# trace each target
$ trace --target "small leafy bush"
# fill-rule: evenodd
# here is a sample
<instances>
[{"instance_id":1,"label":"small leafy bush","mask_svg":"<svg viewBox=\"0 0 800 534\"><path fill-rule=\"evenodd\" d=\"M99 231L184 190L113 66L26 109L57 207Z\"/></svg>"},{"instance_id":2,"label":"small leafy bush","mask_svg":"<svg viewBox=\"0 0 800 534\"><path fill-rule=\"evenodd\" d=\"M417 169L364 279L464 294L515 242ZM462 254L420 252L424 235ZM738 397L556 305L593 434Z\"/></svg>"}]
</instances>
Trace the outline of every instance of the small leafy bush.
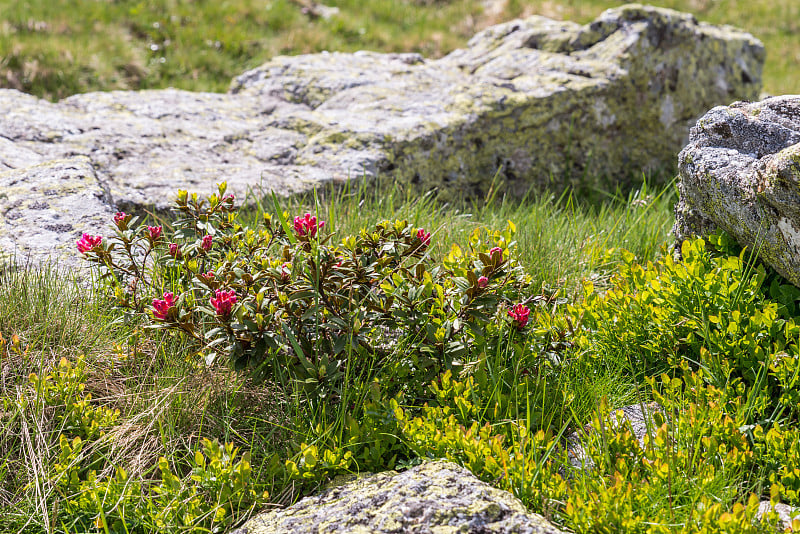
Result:
<instances>
[{"instance_id":1,"label":"small leafy bush","mask_svg":"<svg viewBox=\"0 0 800 534\"><path fill-rule=\"evenodd\" d=\"M121 212L115 216L115 235L107 239L86 234L78 243L79 251L101 268L102 276L119 306L135 313L147 313L155 327L178 331L195 340L206 353L209 364L221 355L236 367L295 383L311 399L339 399L346 376L393 365L399 382L424 385L443 368L458 367L470 356L476 339L484 339L486 325L500 318L523 330L529 321L529 308L518 300L529 280L514 258L513 223L502 232L474 231L466 253L456 246L439 266L427 255L432 235L403 221L384 221L355 235L340 237L337 244L325 224L309 213L291 220L277 206L275 215L264 214L263 224L253 228L239 224L233 198L222 183L218 193L204 200L181 190L175 208L178 215L169 233L161 226L150 226ZM406 347L401 361L392 361L395 345Z\"/></svg>"},{"instance_id":2,"label":"small leafy bush","mask_svg":"<svg viewBox=\"0 0 800 534\"><path fill-rule=\"evenodd\" d=\"M797 417L798 337L800 330L794 318L780 316L778 303L768 298L762 285L766 275L764 269L745 262L742 252L736 257L725 256L708 249L703 238L683 242L683 261L678 263L668 254L657 264L639 265L630 253L623 253L624 262L605 294L595 292L591 284L586 285L584 302L572 310L573 320L581 326L576 343L596 354L613 355L627 359L632 370L643 376L652 376L664 371L682 368L683 361L692 369L703 370L704 381L720 389L728 388L751 395L751 422L765 423L778 417Z\"/></svg>"}]
</instances>

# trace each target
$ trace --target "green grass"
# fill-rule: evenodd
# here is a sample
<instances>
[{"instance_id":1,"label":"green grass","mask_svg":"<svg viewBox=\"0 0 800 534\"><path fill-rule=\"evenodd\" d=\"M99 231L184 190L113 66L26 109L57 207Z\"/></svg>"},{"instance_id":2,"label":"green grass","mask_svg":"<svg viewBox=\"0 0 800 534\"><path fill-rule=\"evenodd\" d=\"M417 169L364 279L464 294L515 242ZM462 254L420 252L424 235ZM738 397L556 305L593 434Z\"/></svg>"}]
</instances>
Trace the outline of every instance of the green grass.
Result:
<instances>
[{"instance_id":1,"label":"green grass","mask_svg":"<svg viewBox=\"0 0 800 534\"><path fill-rule=\"evenodd\" d=\"M311 53L325 50L352 51L364 49L392 52L417 52L435 58L463 45L478 30L511 18L536 14L581 22L590 21L605 9L623 4L614 0L504 0L487 4L478 0L424 2L409 0L345 0L328 3L340 11L327 19L316 15L311 0L228 0L221 2L198 0L28 0L23 2L4 0L0 3L0 85L57 100L75 93L99 90L173 87L197 91L225 91L233 77L277 55ZM751 32L765 43L768 54L764 77L764 91L773 94L795 93L799 90L794 70L800 48L798 25L800 6L792 0L764 1L662 0L655 4L693 13L701 20L717 24L731 24Z\"/></svg>"}]
</instances>

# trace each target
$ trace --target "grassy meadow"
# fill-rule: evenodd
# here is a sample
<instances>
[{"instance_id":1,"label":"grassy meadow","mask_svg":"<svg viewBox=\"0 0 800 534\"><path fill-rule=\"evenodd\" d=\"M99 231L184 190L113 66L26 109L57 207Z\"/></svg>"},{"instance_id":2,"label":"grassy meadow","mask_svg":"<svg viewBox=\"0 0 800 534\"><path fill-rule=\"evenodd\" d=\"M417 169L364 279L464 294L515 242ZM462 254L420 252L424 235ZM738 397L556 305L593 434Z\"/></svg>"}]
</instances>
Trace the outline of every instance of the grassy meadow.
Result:
<instances>
[{"instance_id":1,"label":"grassy meadow","mask_svg":"<svg viewBox=\"0 0 800 534\"><path fill-rule=\"evenodd\" d=\"M511 493L566 532L781 532L775 517L755 518L760 500L800 505L800 292L722 235L686 243L681 264L670 254L675 185L653 189L644 184L632 193L609 192L603 201L589 203L568 193L447 203L395 187L344 190L288 199L252 198L255 209L236 211L221 194L207 203L207 219L184 212L184 220L108 221L102 245L86 257L118 261L122 247L107 249L112 239L127 239L155 258L144 268L97 269L89 281L55 266L42 270L0 268L0 532L71 533L227 532L259 512L290 504L344 474L406 468L429 458L447 458ZM443 55L489 24L532 13L585 22L618 2L596 0L463 2L381 0L336 2L339 12L327 19L313 2L236 0L0 0L0 84L55 100L82 91L167 87L224 92L231 77L278 54L367 49ZM798 60L800 7L793 0L663 0L662 5L695 13L699 19L744 27L766 43L765 92L796 92L791 66ZM643 443L637 442L612 409L652 401L661 406ZM569 434L582 434L590 468L571 468ZM234 290L238 300L227 310L217 290ZM292 222L309 211L326 225ZM147 227L163 226L163 237Z\"/></svg>"},{"instance_id":2,"label":"grassy meadow","mask_svg":"<svg viewBox=\"0 0 800 534\"><path fill-rule=\"evenodd\" d=\"M138 89L172 87L197 91L226 91L231 78L277 55L309 53L325 50L352 51L363 49L398 52L418 52L430 57L438 57L464 44L476 32L492 24L533 14L581 22L590 21L605 9L624 4L616 0L460 0L345 0L327 2L339 11L331 16L311 0L68 0L0 1L0 87L13 88L55 100L80 92L116 89ZM800 4L792 0L661 0L654 4L693 13L701 20L717 24L731 24L749 31L765 43L768 55L764 76L764 90L771 94L792 94L800 91L794 69L800 58Z\"/></svg>"}]
</instances>

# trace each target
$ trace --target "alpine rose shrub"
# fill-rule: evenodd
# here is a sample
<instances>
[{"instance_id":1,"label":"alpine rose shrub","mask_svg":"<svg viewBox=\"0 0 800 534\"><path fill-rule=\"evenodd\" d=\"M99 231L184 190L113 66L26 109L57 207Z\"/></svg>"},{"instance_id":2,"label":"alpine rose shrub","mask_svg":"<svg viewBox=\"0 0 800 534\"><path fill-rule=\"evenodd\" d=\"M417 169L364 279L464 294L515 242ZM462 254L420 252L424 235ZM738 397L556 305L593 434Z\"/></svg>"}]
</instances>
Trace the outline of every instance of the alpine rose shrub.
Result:
<instances>
[{"instance_id":1,"label":"alpine rose shrub","mask_svg":"<svg viewBox=\"0 0 800 534\"><path fill-rule=\"evenodd\" d=\"M225 318L231 315L233 305L237 303L237 299L235 290L216 290L215 293L216 298L211 297L210 302L214 308L217 315L224 318Z\"/></svg>"},{"instance_id":2,"label":"alpine rose shrub","mask_svg":"<svg viewBox=\"0 0 800 534\"><path fill-rule=\"evenodd\" d=\"M417 237L421 242L424 246L428 246L430 244L431 240L431 235L430 233L425 231L424 229L420 228L417 232Z\"/></svg>"},{"instance_id":3,"label":"alpine rose shrub","mask_svg":"<svg viewBox=\"0 0 800 534\"><path fill-rule=\"evenodd\" d=\"M512 309L508 311L509 316L511 317L514 325L515 326L520 329L524 328L527 324L529 319L530 309L526 306L522 304L515 304Z\"/></svg>"},{"instance_id":4,"label":"alpine rose shrub","mask_svg":"<svg viewBox=\"0 0 800 534\"><path fill-rule=\"evenodd\" d=\"M504 231L474 230L465 251L454 245L438 263L428 253L432 233L403 221L385 221L335 242L325 223L309 213L292 217L284 212L264 215L264 224L252 228L240 225L233 200L222 183L218 193L205 199L179 190L175 211L178 217L168 229L147 226L127 215L115 216L116 231L106 248L92 250L102 239L85 236L79 249L97 266L117 304L130 313L142 313L152 318L153 327L180 331L201 346L209 363L218 357L226 358L238 369L249 368L265 375L277 370L301 384L304 391L320 396L337 395L350 364L375 371L388 366L409 387L408 377L425 385L444 368L460 368L475 355L487 353L485 344L501 342L504 311L529 290L530 279L515 260L514 226L510 222ZM516 325L527 325L528 315L516 307ZM404 339L405 351L390 350L400 339Z\"/></svg>"},{"instance_id":5,"label":"alpine rose shrub","mask_svg":"<svg viewBox=\"0 0 800 534\"><path fill-rule=\"evenodd\" d=\"M325 222L324 221L317 223L317 218L309 213L307 213L302 217L298 216L294 218L294 229L298 236L307 236L313 239L316 235L318 230L325 226Z\"/></svg>"}]
</instances>

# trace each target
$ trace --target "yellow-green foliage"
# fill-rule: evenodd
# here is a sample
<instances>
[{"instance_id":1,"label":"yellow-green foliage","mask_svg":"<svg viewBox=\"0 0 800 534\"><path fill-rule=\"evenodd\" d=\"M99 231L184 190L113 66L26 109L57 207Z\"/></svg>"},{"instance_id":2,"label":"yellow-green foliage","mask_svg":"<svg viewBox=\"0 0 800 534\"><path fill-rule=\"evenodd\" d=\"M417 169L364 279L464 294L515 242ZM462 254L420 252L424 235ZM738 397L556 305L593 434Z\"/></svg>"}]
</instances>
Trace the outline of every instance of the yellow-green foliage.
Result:
<instances>
[{"instance_id":1,"label":"yellow-green foliage","mask_svg":"<svg viewBox=\"0 0 800 534\"><path fill-rule=\"evenodd\" d=\"M753 430L754 448L759 464L762 465L767 475L766 480L771 486L772 494L785 502L796 506L800 504L800 431L795 424L791 426L777 424L765 431L759 425Z\"/></svg>"},{"instance_id":2,"label":"yellow-green foliage","mask_svg":"<svg viewBox=\"0 0 800 534\"><path fill-rule=\"evenodd\" d=\"M779 303L765 297L762 287L766 274L763 267L754 268L745 261L744 251L737 257L728 257L709 250L704 239L685 241L682 248L683 262L677 262L668 254L657 264L639 265L630 254L623 254L624 261L606 293L598 293L587 283L584 303L572 310L572 316L582 327L576 343L598 355L614 355L628 359L632 370L648 375L679 367L684 360L694 369L702 369L707 382L721 388L755 388L790 410L791 399L796 399L797 363L798 354L797 339L800 329L793 318L779 316ZM770 406L760 406L764 411Z\"/></svg>"},{"instance_id":3,"label":"yellow-green foliage","mask_svg":"<svg viewBox=\"0 0 800 534\"><path fill-rule=\"evenodd\" d=\"M188 464L189 475L185 476L163 456L158 462L160 480L150 484L141 479L131 479L125 469L109 461L112 443L108 433L120 422L120 411L93 403L90 394L85 394L86 366L82 357L73 364L63 357L55 370L43 376L31 375L28 379L33 392L31 403L42 404L56 411L54 418L59 433L57 453L42 483L54 486L52 498L57 499L61 521L68 532L177 532L204 529L214 532L227 528L240 513L265 501L268 494L256 490L252 477L249 452L239 455L235 446L205 439Z\"/></svg>"}]
</instances>

